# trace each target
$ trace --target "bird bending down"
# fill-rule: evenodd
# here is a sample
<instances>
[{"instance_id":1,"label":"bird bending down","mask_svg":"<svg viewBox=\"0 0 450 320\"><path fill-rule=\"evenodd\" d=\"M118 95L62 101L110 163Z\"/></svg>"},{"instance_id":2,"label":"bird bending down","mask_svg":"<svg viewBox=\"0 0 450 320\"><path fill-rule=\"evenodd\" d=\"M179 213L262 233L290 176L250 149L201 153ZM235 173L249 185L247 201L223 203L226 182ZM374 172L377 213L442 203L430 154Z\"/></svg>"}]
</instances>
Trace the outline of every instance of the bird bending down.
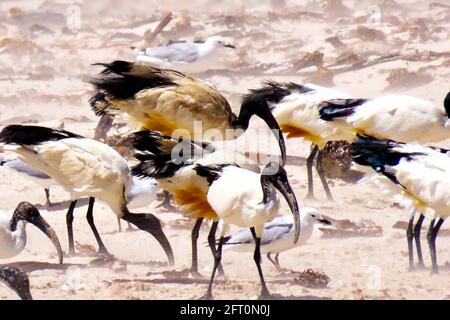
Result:
<instances>
[{"instance_id":1,"label":"bird bending down","mask_svg":"<svg viewBox=\"0 0 450 320\"><path fill-rule=\"evenodd\" d=\"M8 169L13 170L23 176L27 179L30 180L44 188L46 199L46 204L49 209L52 204L50 200L50 187L58 184L50 177L41 171L35 169L26 163L19 159L13 159L9 160L0 162L1 166Z\"/></svg>"},{"instance_id":2,"label":"bird bending down","mask_svg":"<svg viewBox=\"0 0 450 320\"><path fill-rule=\"evenodd\" d=\"M266 83L262 88L251 90L247 97L258 96L263 97L269 105L269 109L281 128L282 132L286 134L288 139L293 138L302 138L312 142L312 148L310 154L307 159L308 191L307 198L314 199L313 178L312 169L317 155L316 169L326 193L328 200L333 200L331 192L324 175L322 164L322 151L328 141L333 140L346 140L352 138L336 129L336 126L320 119L319 114L319 109L320 103L329 99L340 98L352 98L347 94L339 91L326 88L313 84L280 83L271 81Z\"/></svg>"},{"instance_id":3,"label":"bird bending down","mask_svg":"<svg viewBox=\"0 0 450 320\"><path fill-rule=\"evenodd\" d=\"M56 233L41 215L35 206L27 202L19 203L11 217L6 212L0 211L0 259L10 258L20 254L23 250L27 242L26 227L27 223L30 223L34 225L40 230L51 240L57 251L60 265L63 263L63 255L59 240Z\"/></svg>"},{"instance_id":4,"label":"bird bending down","mask_svg":"<svg viewBox=\"0 0 450 320\"><path fill-rule=\"evenodd\" d=\"M71 194L72 201L66 216L68 228L70 253L74 253L72 224L75 205L77 200L82 197L89 197L89 205L87 215L87 219L99 246L99 253L109 256L94 223L93 214L93 208L96 197L105 202L118 217L153 235L164 249L170 264L173 264L173 254L171 246L162 229L159 219L151 213L131 213L127 206L127 194L133 189L133 180L126 160L122 157L112 148L98 141L86 138L64 130L58 130L37 126L9 125L0 132L0 142L5 144L4 149L14 152L24 161L36 169L49 175Z\"/></svg>"},{"instance_id":5,"label":"bird bending down","mask_svg":"<svg viewBox=\"0 0 450 320\"><path fill-rule=\"evenodd\" d=\"M138 53L136 60L139 63L151 64L163 68L175 69L189 73L198 73L211 70L220 66L221 48L235 48L232 44L228 43L222 36L213 36L208 38L203 42L184 42L172 43L162 47L153 47L140 50L134 50Z\"/></svg>"},{"instance_id":6,"label":"bird bending down","mask_svg":"<svg viewBox=\"0 0 450 320\"><path fill-rule=\"evenodd\" d=\"M0 282L4 283L15 292L17 293L19 297L23 300L33 300L30 290L30 286L29 279L27 275L21 268L11 267L0 267Z\"/></svg>"},{"instance_id":7,"label":"bird bending down","mask_svg":"<svg viewBox=\"0 0 450 320\"><path fill-rule=\"evenodd\" d=\"M114 114L120 112L128 114L130 125L142 129L157 131L167 136L182 137L199 141L231 140L241 135L248 129L250 118L254 115L258 116L268 125L278 142L281 153L281 164L285 165L286 155L284 140L277 122L271 113L263 96L256 94L244 98L241 105L239 116L235 115L224 96L210 85L203 81L176 71L156 68L146 65L122 61L115 61L108 64L98 64L105 67L98 77L90 80L97 92L90 100L91 106L98 115L105 113Z\"/></svg>"},{"instance_id":8,"label":"bird bending down","mask_svg":"<svg viewBox=\"0 0 450 320\"><path fill-rule=\"evenodd\" d=\"M300 220L298 204L294 193L290 185L285 171L279 164L272 162L266 166L261 174L244 169L232 164L208 166L197 165L195 169L199 175L206 177L210 185L207 195L207 200L211 207L224 224L221 232L213 269L207 291L203 298L212 300L212 287L216 271L222 257L222 248L224 241L224 234L229 224L250 228L252 234L255 240L254 260L258 270L262 288L260 298L270 298L271 296L265 282L261 266L261 257L260 253L261 239L265 223L273 219L279 211L280 202L276 190L280 191L289 205L293 216L295 233L292 242L297 243L300 233Z\"/></svg>"},{"instance_id":9,"label":"bird bending down","mask_svg":"<svg viewBox=\"0 0 450 320\"><path fill-rule=\"evenodd\" d=\"M352 145L353 160L360 165L372 167L373 170L386 177L391 183L395 185L399 193L410 201L419 212L424 212L428 209L433 210L435 214L430 226L427 237L430 250L432 265L432 273L438 272L435 242L440 228L444 221L450 214L450 157L446 154L447 150L426 147L416 144L401 143L386 139L382 140L367 136L360 136ZM410 262L410 268L413 269L412 252L412 237L413 219L410 219L407 233ZM420 242L420 227L423 220L422 215L418 222L419 226L414 227L414 233L418 232L419 238L415 238Z\"/></svg>"},{"instance_id":10,"label":"bird bending down","mask_svg":"<svg viewBox=\"0 0 450 320\"><path fill-rule=\"evenodd\" d=\"M163 189L171 193L175 201L189 217L196 219L191 235L192 255L191 275L200 276L198 269L197 242L201 225L205 219L213 221L208 240L211 251L214 257L216 252L215 241L215 235L218 223L218 217L207 201L206 195L209 186L207 178L199 175L195 168L196 164L209 165L225 163L237 163L243 167L259 172L259 167L235 150L216 147L208 143L201 143L185 139L181 140L161 135L160 133L148 131L142 131L131 134L128 139L133 148L137 150L135 157L141 162L131 170L135 176L155 178ZM223 272L219 266L219 273Z\"/></svg>"},{"instance_id":11,"label":"bird bending down","mask_svg":"<svg viewBox=\"0 0 450 320\"><path fill-rule=\"evenodd\" d=\"M300 236L298 242L294 245L294 235L295 229L293 217L289 215L278 216L265 224L261 239L261 253L266 254L269 261L275 266L278 271L282 271L278 258L280 253L304 244L309 240L312 235L315 223L320 223L326 225L331 225L331 222L324 217L314 208L302 208L300 214L301 227L300 230ZM232 235L224 238L223 246L227 249L238 252L248 252L253 250L254 246L254 238L249 228L239 230ZM273 260L271 256L275 252L275 259Z\"/></svg>"}]
</instances>

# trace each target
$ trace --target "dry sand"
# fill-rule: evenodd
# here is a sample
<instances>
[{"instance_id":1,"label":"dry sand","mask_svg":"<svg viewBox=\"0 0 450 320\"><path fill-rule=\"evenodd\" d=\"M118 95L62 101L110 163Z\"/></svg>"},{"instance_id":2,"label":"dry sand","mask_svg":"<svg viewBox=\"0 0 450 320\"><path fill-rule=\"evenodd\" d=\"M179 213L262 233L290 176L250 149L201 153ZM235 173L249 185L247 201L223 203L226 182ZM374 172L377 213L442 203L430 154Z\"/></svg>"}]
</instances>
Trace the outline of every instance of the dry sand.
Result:
<instances>
[{"instance_id":1,"label":"dry sand","mask_svg":"<svg viewBox=\"0 0 450 320\"><path fill-rule=\"evenodd\" d=\"M224 67L230 71L200 75L218 87L238 111L240 95L267 79L298 82L313 81L359 96L370 97L393 92L417 96L441 105L447 91L450 72L450 10L438 7L429 10L429 1L398 1L399 8L388 1L342 1L351 11L335 9L324 10L320 1L286 1L286 7L281 9L267 1L258 7L255 0L242 7L237 0L219 7L212 1L190 1L189 6L181 5L182 1L167 1L167 8L158 1L134 1L132 6L126 1L0 1L0 125L15 123L34 123L49 126L64 124L64 128L92 138L97 121L87 102L93 89L84 81L97 72L91 63L134 58L129 46L143 47L142 36L149 27L153 29L169 9L175 18L156 39L154 44L164 43L171 39L195 39L220 34L233 37L240 57L232 56ZM398 220L407 220L408 214L394 205L373 186L349 184L337 179L331 182L335 202L328 202L320 185L315 186L317 202L306 201L306 169L303 162L309 151L309 143L296 139L287 141L288 155L300 157L300 161L288 161L287 170L301 206L314 206L322 213L337 219L372 220L383 229L382 237L337 239L322 239L318 229L308 244L280 255L282 267L299 272L308 268L326 273L331 279L327 289L309 289L296 284L291 273L280 274L264 259L263 266L271 291L290 298L373 299L450 299L450 244L444 236L437 239L438 261L442 271L438 276L430 276L430 270L409 273L405 231L392 228ZM204 293L206 282L162 272L169 271L162 249L150 235L140 231L117 233L116 217L106 205L96 202L95 219L106 246L120 261L111 266L96 266L89 263L96 257L66 257L64 266L59 266L51 242L33 226L28 227L28 243L23 253L13 259L3 260L2 265L24 261L30 277L32 293L35 299L195 299ZM227 281L218 281L214 288L215 298L233 299L256 298L259 292L259 281L251 253L241 254L225 251L222 259ZM165 230L175 251L175 270L183 270L190 265L190 229L193 222L181 221L183 215L157 210L154 205L138 211L156 213L165 224ZM12 172L0 169L0 208L11 211L21 200L44 204L44 190ZM319 78L316 66L296 67L292 65L306 60L304 54L316 51L323 52L323 66L331 66L343 52L357 53L364 61L391 53L411 56L364 68L344 64L332 67ZM55 229L66 251L68 246L64 215L68 205L68 194L58 187L51 189L52 201L58 203L51 212L41 205L41 212ZM96 245L85 218L88 201L81 201L75 212L75 239L81 244ZM208 230L205 226L200 235L200 270L207 280L212 266L212 258L205 243ZM390 84L387 79L395 68L417 73ZM369 40L377 35L355 32L359 25L383 31L380 40ZM16 299L15 294L0 284L0 299ZM336 49L324 39L337 35L345 47ZM438 58L424 54L426 50L448 54ZM430 265L426 240L423 236L425 263ZM77 9L82 14L78 29ZM261 126L260 122L254 121L251 126ZM449 147L447 141L438 145Z\"/></svg>"}]
</instances>

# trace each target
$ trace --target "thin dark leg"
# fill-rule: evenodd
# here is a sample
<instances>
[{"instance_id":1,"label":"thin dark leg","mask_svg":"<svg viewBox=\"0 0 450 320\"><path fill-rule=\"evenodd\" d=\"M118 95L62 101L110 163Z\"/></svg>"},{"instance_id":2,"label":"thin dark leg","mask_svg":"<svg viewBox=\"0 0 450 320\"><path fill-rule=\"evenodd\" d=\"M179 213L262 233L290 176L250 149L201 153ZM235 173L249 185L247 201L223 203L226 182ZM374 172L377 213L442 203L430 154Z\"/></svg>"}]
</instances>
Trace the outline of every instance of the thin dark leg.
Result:
<instances>
[{"instance_id":1,"label":"thin dark leg","mask_svg":"<svg viewBox=\"0 0 450 320\"><path fill-rule=\"evenodd\" d=\"M191 269L190 271L192 275L196 276L200 276L199 272L198 271L198 258L197 245L197 241L199 236L199 232L201 225L203 221L203 218L198 218L196 221L191 233L192 254L192 258Z\"/></svg>"},{"instance_id":2,"label":"thin dark leg","mask_svg":"<svg viewBox=\"0 0 450 320\"><path fill-rule=\"evenodd\" d=\"M275 261L277 266L277 269L280 271L284 269L282 268L281 267L279 261L279 253L276 253L275 257Z\"/></svg>"},{"instance_id":3,"label":"thin dark leg","mask_svg":"<svg viewBox=\"0 0 450 320\"><path fill-rule=\"evenodd\" d=\"M270 292L269 291L266 285L264 277L261 266L261 260L260 247L261 239L257 237L254 228L250 228L255 240L254 260L256 264L258 271L261 283L261 293L259 298L262 299L266 299L271 298Z\"/></svg>"},{"instance_id":4,"label":"thin dark leg","mask_svg":"<svg viewBox=\"0 0 450 320\"><path fill-rule=\"evenodd\" d=\"M328 200L333 202L333 198L331 192L324 174L322 162L323 158L323 151L319 149L318 154L316 166L316 169L320 178L324 189Z\"/></svg>"},{"instance_id":5,"label":"thin dark leg","mask_svg":"<svg viewBox=\"0 0 450 320\"><path fill-rule=\"evenodd\" d=\"M310 154L308 157L306 162L307 166L308 186L308 193L306 198L309 199L314 199L313 179L313 175L312 170L314 162L315 157L318 151L318 146L314 144Z\"/></svg>"},{"instance_id":6,"label":"thin dark leg","mask_svg":"<svg viewBox=\"0 0 450 320\"><path fill-rule=\"evenodd\" d=\"M121 222L121 218L119 217L117 217L118 227L118 232L122 232Z\"/></svg>"},{"instance_id":7,"label":"thin dark leg","mask_svg":"<svg viewBox=\"0 0 450 320\"><path fill-rule=\"evenodd\" d=\"M409 271L413 271L414 269L414 262L413 243L413 236L414 238L413 229L414 219L414 215L412 215L409 221L406 233L407 239L408 248L409 262Z\"/></svg>"},{"instance_id":8,"label":"thin dark leg","mask_svg":"<svg viewBox=\"0 0 450 320\"><path fill-rule=\"evenodd\" d=\"M418 260L418 268L421 269L425 269L425 266L422 253L420 235L421 237L421 229L425 216L421 214L418 219L414 228L414 236L416 245Z\"/></svg>"},{"instance_id":9,"label":"thin dark leg","mask_svg":"<svg viewBox=\"0 0 450 320\"><path fill-rule=\"evenodd\" d=\"M278 271L278 267L275 261L272 259L271 254L270 252L266 254L267 259L277 268Z\"/></svg>"},{"instance_id":10,"label":"thin dark leg","mask_svg":"<svg viewBox=\"0 0 450 320\"><path fill-rule=\"evenodd\" d=\"M110 255L107 250L103 243L95 225L93 215L93 209L95 201L95 198L91 197L89 199L88 211L87 212L86 218L89 224L97 242L99 247L98 252L100 254L106 255Z\"/></svg>"},{"instance_id":11,"label":"thin dark leg","mask_svg":"<svg viewBox=\"0 0 450 320\"><path fill-rule=\"evenodd\" d=\"M45 191L46 201L46 205L49 210L51 208L50 193L48 188L45 188L44 191Z\"/></svg>"},{"instance_id":12,"label":"thin dark leg","mask_svg":"<svg viewBox=\"0 0 450 320\"><path fill-rule=\"evenodd\" d=\"M74 221L73 212L77 201L72 201L66 214L66 222L68 235L69 249L69 255L75 255L74 245L73 230L73 219Z\"/></svg>"},{"instance_id":13,"label":"thin dark leg","mask_svg":"<svg viewBox=\"0 0 450 320\"><path fill-rule=\"evenodd\" d=\"M216 255L216 233L218 226L219 221L214 221L212 224L210 231L208 235L208 242L211 252L214 258ZM224 274L225 274L222 266L220 262L219 261L218 272L219 276L224 276Z\"/></svg>"},{"instance_id":14,"label":"thin dark leg","mask_svg":"<svg viewBox=\"0 0 450 320\"><path fill-rule=\"evenodd\" d=\"M212 291L212 287L215 275L217 269L220 264L222 256L222 247L224 239L222 236L219 240L219 242L217 250L215 257L213 270L211 276L207 291L206 294L200 299L208 300L212 300L213 298Z\"/></svg>"},{"instance_id":15,"label":"thin dark leg","mask_svg":"<svg viewBox=\"0 0 450 320\"><path fill-rule=\"evenodd\" d=\"M441 226L444 221L441 217L436 224L434 227L435 219L433 219L430 225L429 231L427 235L427 238L430 250L431 257L432 263L432 274L437 274L438 272L436 249L435 240L436 242L437 235Z\"/></svg>"}]
</instances>

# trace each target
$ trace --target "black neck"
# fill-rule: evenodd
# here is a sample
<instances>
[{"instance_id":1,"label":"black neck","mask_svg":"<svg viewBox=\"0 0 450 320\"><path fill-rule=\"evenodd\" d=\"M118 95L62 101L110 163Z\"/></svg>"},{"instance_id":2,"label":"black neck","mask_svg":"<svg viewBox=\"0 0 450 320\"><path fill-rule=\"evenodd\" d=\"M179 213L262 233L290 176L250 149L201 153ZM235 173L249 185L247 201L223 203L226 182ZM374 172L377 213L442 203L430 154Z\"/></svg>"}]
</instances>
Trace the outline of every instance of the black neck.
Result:
<instances>
[{"instance_id":1,"label":"black neck","mask_svg":"<svg viewBox=\"0 0 450 320\"><path fill-rule=\"evenodd\" d=\"M10 221L10 231L12 231L12 232L16 231L17 227L17 225L20 219L14 215L13 215L12 219Z\"/></svg>"},{"instance_id":2,"label":"black neck","mask_svg":"<svg viewBox=\"0 0 450 320\"><path fill-rule=\"evenodd\" d=\"M263 203L266 204L267 204L270 196L272 195L273 191L273 186L270 175L266 175L262 174L261 177L261 185L263 193Z\"/></svg>"},{"instance_id":3,"label":"black neck","mask_svg":"<svg viewBox=\"0 0 450 320\"><path fill-rule=\"evenodd\" d=\"M449 117L450 119L450 92L448 92L444 100L444 107L446 111L448 119Z\"/></svg>"}]
</instances>

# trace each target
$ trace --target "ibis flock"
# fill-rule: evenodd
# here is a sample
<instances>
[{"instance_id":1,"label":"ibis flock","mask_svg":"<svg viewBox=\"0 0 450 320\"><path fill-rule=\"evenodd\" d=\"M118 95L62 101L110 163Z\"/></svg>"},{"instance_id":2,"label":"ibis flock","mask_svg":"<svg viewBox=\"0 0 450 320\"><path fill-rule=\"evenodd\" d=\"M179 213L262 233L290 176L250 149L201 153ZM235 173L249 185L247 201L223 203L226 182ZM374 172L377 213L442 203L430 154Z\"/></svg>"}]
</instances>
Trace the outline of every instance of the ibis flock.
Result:
<instances>
[{"instance_id":1,"label":"ibis flock","mask_svg":"<svg viewBox=\"0 0 450 320\"><path fill-rule=\"evenodd\" d=\"M196 77L177 71L158 67L158 59L175 61L181 65L205 60L219 47L234 47L219 37L211 37L203 43L181 43L140 51L138 62L117 61L94 64L103 68L90 81L95 91L88 103L98 116L123 116L133 130L122 137L124 145L134 152L134 159L126 159L114 147L77 133L41 126L14 124L3 127L0 133L1 150L10 159L0 162L4 170L14 170L44 188L48 206L51 206L49 188L58 184L70 194L70 203L66 215L68 246L66 256L75 255L73 221L77 200L88 197L87 221L97 242L99 258L114 259L97 230L94 219L94 205L97 199L106 204L115 215L114 220L123 220L154 237L162 248L170 266L174 265L175 259L172 247L159 219L154 213L133 211L154 201L159 190L167 192L184 215L193 220L190 248L192 253L190 272L193 277L200 277L198 262L198 240L202 223L211 222L207 240L212 256L212 269L209 283L203 298L212 300L215 275L226 273L221 264L223 251L252 251L261 285L260 298L272 298L261 265L261 253L280 271L279 254L304 243L310 238L315 223L330 225L332 221L313 208L300 207L287 175L285 138L304 138L312 143L311 151L306 162L308 181L306 198L314 198L313 179L314 164L328 199L333 200L332 191L326 181L322 164L323 149L329 141L345 140L349 142L354 163L370 176L379 177L382 187L403 199L411 215L407 232L410 270L414 270L413 239L416 245L419 268L425 268L420 241L420 229L426 215L432 215L427 237L432 263L432 273L438 273L436 241L439 230L450 212L450 151L424 145L450 139L450 92L444 99L443 106L411 96L389 95L373 98L359 97L310 83L281 83L267 80L260 88L250 90L243 96L238 114L234 113L226 98L212 85ZM12 214L0 211L0 258L9 258L20 254L27 242L26 226L31 223L44 233L56 248L59 263L63 264L63 253L57 235L35 206L27 202L20 202ZM222 142L246 135L253 115L261 119L273 133L279 153L261 165L246 156L246 150L238 150ZM9 266L0 268L0 279L23 299L31 299L29 279L22 269ZM289 207L291 215L279 215L282 201ZM186 60L180 51L189 51L191 60ZM230 233L230 225L243 228L234 233ZM145 250L161 250L148 246Z\"/></svg>"}]
</instances>

